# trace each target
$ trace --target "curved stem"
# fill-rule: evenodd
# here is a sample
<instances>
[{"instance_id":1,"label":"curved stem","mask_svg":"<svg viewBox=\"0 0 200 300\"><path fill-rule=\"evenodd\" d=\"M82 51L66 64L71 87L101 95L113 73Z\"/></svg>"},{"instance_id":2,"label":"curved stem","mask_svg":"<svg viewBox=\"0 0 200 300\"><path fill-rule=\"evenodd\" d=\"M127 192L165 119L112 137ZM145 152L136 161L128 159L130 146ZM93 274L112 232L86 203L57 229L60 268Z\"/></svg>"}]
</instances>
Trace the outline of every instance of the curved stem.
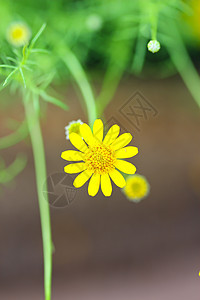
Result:
<instances>
[{"instance_id":1,"label":"curved stem","mask_svg":"<svg viewBox=\"0 0 200 300\"><path fill-rule=\"evenodd\" d=\"M95 120L97 116L96 110L96 106L92 90L89 83L86 75L79 61L71 50L65 46L64 52L62 52L62 58L64 62L70 71L80 89L81 92L86 106L88 117L88 119L91 126Z\"/></svg>"},{"instance_id":2,"label":"curved stem","mask_svg":"<svg viewBox=\"0 0 200 300\"><path fill-rule=\"evenodd\" d=\"M7 167L3 169L0 169L0 183L3 184L4 184L13 180L24 168L26 164L27 159L26 158L26 157L21 154L18 154L14 161Z\"/></svg>"},{"instance_id":3,"label":"curved stem","mask_svg":"<svg viewBox=\"0 0 200 300\"><path fill-rule=\"evenodd\" d=\"M18 143L27 137L28 133L28 130L26 121L23 121L21 125L19 127L15 132L10 134L10 135L3 137L0 138L0 150L10 147Z\"/></svg>"},{"instance_id":4,"label":"curved stem","mask_svg":"<svg viewBox=\"0 0 200 300\"><path fill-rule=\"evenodd\" d=\"M51 300L51 287L52 265L52 244L51 233L50 212L49 205L47 199L45 199L43 195L44 183L46 179L46 169L45 156L43 142L38 115L35 109L32 101L29 101L32 99L24 99L24 104L27 122L31 139L33 151L35 167L36 175L36 179L37 189L39 204L41 224L42 236L43 244L44 266L44 280L45 300Z\"/></svg>"}]
</instances>

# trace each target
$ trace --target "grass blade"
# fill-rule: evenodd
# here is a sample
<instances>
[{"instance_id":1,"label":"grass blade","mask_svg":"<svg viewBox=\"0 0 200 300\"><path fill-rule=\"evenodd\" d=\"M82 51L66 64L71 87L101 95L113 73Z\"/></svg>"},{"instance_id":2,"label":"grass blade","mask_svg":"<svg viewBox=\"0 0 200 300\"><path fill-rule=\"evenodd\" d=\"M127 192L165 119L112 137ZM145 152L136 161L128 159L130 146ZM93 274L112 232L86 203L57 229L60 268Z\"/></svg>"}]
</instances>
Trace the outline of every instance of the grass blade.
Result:
<instances>
[{"instance_id":1,"label":"grass blade","mask_svg":"<svg viewBox=\"0 0 200 300\"><path fill-rule=\"evenodd\" d=\"M41 90L39 93L42 98L46 101L55 105L65 110L69 109L68 108L68 106L67 105L56 98L53 97L47 94L45 91Z\"/></svg>"},{"instance_id":2,"label":"grass blade","mask_svg":"<svg viewBox=\"0 0 200 300\"><path fill-rule=\"evenodd\" d=\"M41 27L38 32L35 36L31 42L29 50L30 48L31 50L34 46L34 45L40 36L43 32L46 26L46 23L44 23Z\"/></svg>"},{"instance_id":3,"label":"grass blade","mask_svg":"<svg viewBox=\"0 0 200 300\"><path fill-rule=\"evenodd\" d=\"M26 83L24 75L21 67L19 69L24 85L24 88L26 88Z\"/></svg>"},{"instance_id":4,"label":"grass blade","mask_svg":"<svg viewBox=\"0 0 200 300\"><path fill-rule=\"evenodd\" d=\"M16 68L8 75L3 84L3 87L7 85L9 80L10 80L12 76L16 73L17 70L18 72L18 68Z\"/></svg>"}]
</instances>

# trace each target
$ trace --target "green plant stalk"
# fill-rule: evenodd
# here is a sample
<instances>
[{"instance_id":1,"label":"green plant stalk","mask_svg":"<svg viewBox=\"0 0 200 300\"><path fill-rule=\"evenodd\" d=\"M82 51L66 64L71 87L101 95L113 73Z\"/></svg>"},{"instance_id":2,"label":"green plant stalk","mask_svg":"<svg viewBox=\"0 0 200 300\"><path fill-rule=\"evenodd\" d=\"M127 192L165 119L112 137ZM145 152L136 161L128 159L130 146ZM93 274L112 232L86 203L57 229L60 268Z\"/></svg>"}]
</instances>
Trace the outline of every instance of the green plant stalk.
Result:
<instances>
[{"instance_id":1,"label":"green plant stalk","mask_svg":"<svg viewBox=\"0 0 200 300\"><path fill-rule=\"evenodd\" d=\"M10 134L10 135L0 138L0 150L3 149L8 148L18 143L27 137L28 133L28 131L26 121L23 121L19 127L15 132Z\"/></svg>"},{"instance_id":2,"label":"green plant stalk","mask_svg":"<svg viewBox=\"0 0 200 300\"><path fill-rule=\"evenodd\" d=\"M76 82L81 92L86 106L89 124L92 125L95 120L97 117L96 105L93 93L84 70L81 65L79 61L71 50L65 46L64 51L65 52L61 54L64 62L70 71Z\"/></svg>"},{"instance_id":3,"label":"green plant stalk","mask_svg":"<svg viewBox=\"0 0 200 300\"><path fill-rule=\"evenodd\" d=\"M48 201L44 197L42 192L44 183L46 179L46 168L44 148L42 135L41 133L40 124L37 112L34 107L33 103L30 98L28 99L24 99L24 104L26 117L32 144L36 175L36 180L38 197L40 214L42 235L43 246L44 264L44 284L45 300L51 300L51 288L52 266L52 243L51 234L50 211Z\"/></svg>"},{"instance_id":4,"label":"green plant stalk","mask_svg":"<svg viewBox=\"0 0 200 300\"><path fill-rule=\"evenodd\" d=\"M188 89L189 90L198 106L200 107L200 79L199 75L194 66L188 54L182 52L182 57L179 52L175 50L171 50L170 52L171 58L175 66L183 80Z\"/></svg>"},{"instance_id":5,"label":"green plant stalk","mask_svg":"<svg viewBox=\"0 0 200 300\"><path fill-rule=\"evenodd\" d=\"M192 95L198 106L200 107L200 78L198 73L193 64L185 46L183 42L180 34L175 23L170 24L172 25L173 29L172 29L175 35L175 44L169 40L165 45L170 55L172 61L183 80L188 89Z\"/></svg>"},{"instance_id":6,"label":"green plant stalk","mask_svg":"<svg viewBox=\"0 0 200 300\"><path fill-rule=\"evenodd\" d=\"M135 52L132 65L132 69L136 75L140 74L143 68L146 54L146 49L147 39L143 36L142 31L143 24L141 20L138 29L138 33L137 40L135 48Z\"/></svg>"},{"instance_id":7,"label":"green plant stalk","mask_svg":"<svg viewBox=\"0 0 200 300\"><path fill-rule=\"evenodd\" d=\"M116 91L120 81L123 77L124 71L128 62L128 58L130 57L130 51L132 51L132 49L129 41L127 41L125 45L125 43L117 43L113 40L113 47L116 51L112 53L110 60L104 79L102 86L100 95L99 95L97 100L98 114L99 115L101 116L112 99ZM121 54L120 57L120 62L118 61L115 53L117 53L117 52Z\"/></svg>"},{"instance_id":8,"label":"green plant stalk","mask_svg":"<svg viewBox=\"0 0 200 300\"><path fill-rule=\"evenodd\" d=\"M117 67L111 63L105 75L105 77L102 88L101 93L98 98L97 104L98 110L98 115L100 115L100 116L104 113L105 109L111 100L115 93L119 83L122 77L123 73L123 69L121 69Z\"/></svg>"},{"instance_id":9,"label":"green plant stalk","mask_svg":"<svg viewBox=\"0 0 200 300\"><path fill-rule=\"evenodd\" d=\"M158 15L158 4L155 3L150 1L149 4L149 10L151 14L150 16L151 30L151 39L153 40L157 40L157 31Z\"/></svg>"}]
</instances>

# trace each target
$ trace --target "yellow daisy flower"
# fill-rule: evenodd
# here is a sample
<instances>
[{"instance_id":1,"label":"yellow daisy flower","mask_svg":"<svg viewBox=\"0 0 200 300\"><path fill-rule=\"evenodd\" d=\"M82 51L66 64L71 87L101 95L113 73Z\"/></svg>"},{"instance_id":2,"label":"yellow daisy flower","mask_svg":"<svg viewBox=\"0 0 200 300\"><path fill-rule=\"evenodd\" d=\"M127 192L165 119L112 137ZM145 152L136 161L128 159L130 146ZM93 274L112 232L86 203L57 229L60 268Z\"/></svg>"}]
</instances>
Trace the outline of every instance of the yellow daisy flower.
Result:
<instances>
[{"instance_id":1,"label":"yellow daisy flower","mask_svg":"<svg viewBox=\"0 0 200 300\"><path fill-rule=\"evenodd\" d=\"M149 193L150 188L149 184L147 180L144 176L137 174L135 174L137 175L129 176L126 181L126 185L123 191L129 200L136 202L138 202L148 195Z\"/></svg>"},{"instance_id":2,"label":"yellow daisy flower","mask_svg":"<svg viewBox=\"0 0 200 300\"><path fill-rule=\"evenodd\" d=\"M80 173L75 179L73 184L77 188L82 186L90 179L88 187L88 194L91 196L95 196L98 192L100 185L102 191L105 196L110 196L112 192L112 188L111 179L118 187L122 188L126 185L126 181L119 171L129 174L134 174L136 170L135 166L129 162L122 160L123 159L135 156L138 152L138 148L131 146L126 147L132 139L132 135L129 133L124 133L118 137L121 128L116 124L111 127L107 133L104 139L103 138L104 128L102 120L98 119L94 121L93 132L87 124L85 123L80 126L80 135L76 133L72 133L68 136L71 142L79 151L69 150L62 152L61 156L64 160L77 162L65 166L64 171L67 173Z\"/></svg>"},{"instance_id":3,"label":"yellow daisy flower","mask_svg":"<svg viewBox=\"0 0 200 300\"><path fill-rule=\"evenodd\" d=\"M8 42L14 46L18 47L23 46L28 43L31 37L31 32L29 28L25 23L19 22L14 22L8 27L7 34L7 38Z\"/></svg>"}]
</instances>

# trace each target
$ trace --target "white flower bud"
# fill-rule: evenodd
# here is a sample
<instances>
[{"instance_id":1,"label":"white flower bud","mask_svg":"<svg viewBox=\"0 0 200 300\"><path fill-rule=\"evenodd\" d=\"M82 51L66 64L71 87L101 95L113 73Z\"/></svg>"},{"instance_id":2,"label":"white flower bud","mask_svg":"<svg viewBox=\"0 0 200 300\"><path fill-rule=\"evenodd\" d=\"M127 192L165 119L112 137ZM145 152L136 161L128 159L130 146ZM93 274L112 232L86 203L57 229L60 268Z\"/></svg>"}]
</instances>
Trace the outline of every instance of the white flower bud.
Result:
<instances>
[{"instance_id":1,"label":"white flower bud","mask_svg":"<svg viewBox=\"0 0 200 300\"><path fill-rule=\"evenodd\" d=\"M74 132L75 133L79 134L80 133L79 129L80 131L80 125L84 124L83 123L80 119L76 121L71 121L66 127L65 125L65 129L66 139L69 140L69 137L70 133Z\"/></svg>"},{"instance_id":2,"label":"white flower bud","mask_svg":"<svg viewBox=\"0 0 200 300\"><path fill-rule=\"evenodd\" d=\"M159 51L160 49L160 43L156 40L151 40L147 45L148 50L153 53L155 53Z\"/></svg>"},{"instance_id":3,"label":"white flower bud","mask_svg":"<svg viewBox=\"0 0 200 300\"><path fill-rule=\"evenodd\" d=\"M103 24L103 20L102 20L101 16L100 16L96 14L91 14L93 15L89 15L86 21L86 26L88 30L93 31L97 31L101 29Z\"/></svg>"}]
</instances>

